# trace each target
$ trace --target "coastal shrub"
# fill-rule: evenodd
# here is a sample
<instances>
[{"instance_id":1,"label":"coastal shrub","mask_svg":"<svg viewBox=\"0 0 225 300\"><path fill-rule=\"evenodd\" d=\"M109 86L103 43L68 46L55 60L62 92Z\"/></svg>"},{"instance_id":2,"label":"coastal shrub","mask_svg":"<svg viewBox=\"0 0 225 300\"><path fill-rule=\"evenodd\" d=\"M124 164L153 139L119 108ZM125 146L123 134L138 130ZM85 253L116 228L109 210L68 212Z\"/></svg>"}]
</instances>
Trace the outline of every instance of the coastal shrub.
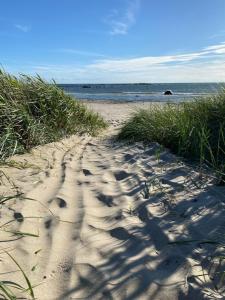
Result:
<instances>
[{"instance_id":1,"label":"coastal shrub","mask_svg":"<svg viewBox=\"0 0 225 300\"><path fill-rule=\"evenodd\" d=\"M85 105L66 94L53 81L50 85L38 76L34 77L23 75L16 77L9 74L4 71L0 70L0 160L4 159L9 156L16 153L22 153L37 145L43 144L55 141L66 136L77 133L85 133L95 135L102 129L107 126L103 118L93 112L88 110Z\"/></svg>"},{"instance_id":2,"label":"coastal shrub","mask_svg":"<svg viewBox=\"0 0 225 300\"><path fill-rule=\"evenodd\" d=\"M135 112L129 120L123 126L119 134L119 139L126 139L131 141L156 142L170 149L175 153L186 158L198 161L202 164L212 167L216 170L217 174L220 178L224 178L225 168L225 89L221 89L219 93L213 96L200 98L190 101L177 104L153 105L147 109L142 109Z\"/></svg>"}]
</instances>

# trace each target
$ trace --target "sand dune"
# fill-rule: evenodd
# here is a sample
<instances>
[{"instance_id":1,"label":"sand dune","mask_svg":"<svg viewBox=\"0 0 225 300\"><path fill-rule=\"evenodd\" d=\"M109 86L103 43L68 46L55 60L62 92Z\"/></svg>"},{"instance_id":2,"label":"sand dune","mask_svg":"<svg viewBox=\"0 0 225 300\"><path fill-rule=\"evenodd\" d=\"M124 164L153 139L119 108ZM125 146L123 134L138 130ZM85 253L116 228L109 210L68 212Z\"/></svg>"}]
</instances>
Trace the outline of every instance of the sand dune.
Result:
<instances>
[{"instance_id":1,"label":"sand dune","mask_svg":"<svg viewBox=\"0 0 225 300\"><path fill-rule=\"evenodd\" d=\"M29 278L34 288L35 299L45 300L78 299L154 299L158 300L171 299L224 299L224 283L219 274L224 270L223 260L218 261L218 256L223 254L224 230L225 201L224 188L213 186L213 180L189 167L167 151L163 150L155 143L145 147L141 144L128 145L115 142L110 131L108 135L96 138L74 136L61 142L34 149L31 154L15 157L16 162L27 162L26 168L1 167L3 184L0 188L1 194L10 195L20 191L26 194L6 202L1 208L1 249L7 250L19 263ZM4 251L0 253L0 281L8 280L27 286L17 266ZM112 123L116 126L121 120L110 116ZM16 291L18 299L22 296L29 299L26 295ZM28 233L36 236L22 236L21 233ZM15 221L2 226L9 220Z\"/></svg>"}]
</instances>

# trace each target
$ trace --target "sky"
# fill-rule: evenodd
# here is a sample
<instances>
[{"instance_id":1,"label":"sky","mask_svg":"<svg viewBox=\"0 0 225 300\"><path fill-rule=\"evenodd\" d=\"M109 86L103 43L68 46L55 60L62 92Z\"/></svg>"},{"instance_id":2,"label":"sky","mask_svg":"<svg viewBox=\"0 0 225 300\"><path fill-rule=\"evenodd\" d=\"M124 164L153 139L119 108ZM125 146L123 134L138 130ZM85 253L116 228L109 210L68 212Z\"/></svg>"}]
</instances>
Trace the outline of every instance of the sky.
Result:
<instances>
[{"instance_id":1,"label":"sky","mask_svg":"<svg viewBox=\"0 0 225 300\"><path fill-rule=\"evenodd\" d=\"M53 79L58 83L131 83L144 82L148 83L165 82L225 82L225 0L35 0L2 0L0 7L0 63L2 68L14 74L24 73L32 75L39 74L47 80Z\"/></svg>"}]
</instances>

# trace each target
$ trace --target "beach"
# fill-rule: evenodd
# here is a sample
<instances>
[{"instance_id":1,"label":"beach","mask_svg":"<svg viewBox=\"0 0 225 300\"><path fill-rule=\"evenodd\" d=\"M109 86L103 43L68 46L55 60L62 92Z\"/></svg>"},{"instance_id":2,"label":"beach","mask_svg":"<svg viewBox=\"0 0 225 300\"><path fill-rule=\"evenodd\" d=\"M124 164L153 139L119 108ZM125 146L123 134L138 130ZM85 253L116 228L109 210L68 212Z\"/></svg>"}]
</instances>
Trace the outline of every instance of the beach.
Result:
<instances>
[{"instance_id":1,"label":"beach","mask_svg":"<svg viewBox=\"0 0 225 300\"><path fill-rule=\"evenodd\" d=\"M131 101L133 102L120 101L122 102L114 101L98 101L82 100L82 101L87 107L103 116L110 124L115 125L114 127L117 127L126 121L136 110L141 109L146 109L154 105L163 105L163 103L161 102L145 102L141 101L139 102Z\"/></svg>"},{"instance_id":2,"label":"beach","mask_svg":"<svg viewBox=\"0 0 225 300\"><path fill-rule=\"evenodd\" d=\"M0 74L0 300L225 300L225 17L225 0L211 1L169 1L127 0L107 1L101 0L25 1L2 1L0 16L1 57Z\"/></svg>"},{"instance_id":3,"label":"beach","mask_svg":"<svg viewBox=\"0 0 225 300\"><path fill-rule=\"evenodd\" d=\"M102 115L111 125L99 137L91 137L87 135L74 135L57 142L35 147L28 153L11 157L0 168L1 179L0 194L6 196L18 195L1 204L1 250L0 271L1 281L9 280L25 287L27 283L18 266L9 254L16 260L31 282L35 299L44 300L81 299L152 299L160 300L190 299L224 299L224 281L220 274L225 270L224 262L219 258L224 249L220 243L224 236L225 192L224 186L215 186L215 178L191 166L156 143L150 144L118 142L115 137L121 125L136 108L148 108L149 103L129 103L87 102L88 107ZM18 299L24 295L14 287Z\"/></svg>"}]
</instances>

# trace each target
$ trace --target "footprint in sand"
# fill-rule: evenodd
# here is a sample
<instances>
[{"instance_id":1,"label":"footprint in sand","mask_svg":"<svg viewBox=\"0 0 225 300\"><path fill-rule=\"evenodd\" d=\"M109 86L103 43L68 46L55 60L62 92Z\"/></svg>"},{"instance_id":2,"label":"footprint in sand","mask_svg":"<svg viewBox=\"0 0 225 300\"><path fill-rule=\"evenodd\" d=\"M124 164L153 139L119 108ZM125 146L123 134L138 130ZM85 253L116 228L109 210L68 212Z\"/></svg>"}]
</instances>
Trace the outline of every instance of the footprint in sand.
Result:
<instances>
[{"instance_id":1,"label":"footprint in sand","mask_svg":"<svg viewBox=\"0 0 225 300\"><path fill-rule=\"evenodd\" d=\"M59 197L57 197L56 200L57 203L60 208L64 208L67 207L67 202L63 199Z\"/></svg>"},{"instance_id":2,"label":"footprint in sand","mask_svg":"<svg viewBox=\"0 0 225 300\"><path fill-rule=\"evenodd\" d=\"M50 229L52 226L56 226L59 222L59 218L56 216L49 216L45 218L44 225L46 229Z\"/></svg>"},{"instance_id":3,"label":"footprint in sand","mask_svg":"<svg viewBox=\"0 0 225 300\"><path fill-rule=\"evenodd\" d=\"M47 202L51 204L53 201L53 203L55 202L58 206L60 208L65 208L67 207L67 203L64 199L60 197L55 197L57 198L53 198Z\"/></svg>"},{"instance_id":4,"label":"footprint in sand","mask_svg":"<svg viewBox=\"0 0 225 300\"><path fill-rule=\"evenodd\" d=\"M14 217L18 223L19 221L20 223L24 221L24 218L22 214L18 212L14 212Z\"/></svg>"},{"instance_id":5,"label":"footprint in sand","mask_svg":"<svg viewBox=\"0 0 225 300\"><path fill-rule=\"evenodd\" d=\"M136 162L136 158L135 160L134 155L127 153L129 154L125 154L124 156L124 160L129 163L132 164L134 164Z\"/></svg>"},{"instance_id":6,"label":"footprint in sand","mask_svg":"<svg viewBox=\"0 0 225 300\"><path fill-rule=\"evenodd\" d=\"M113 201L113 197L109 195L105 195L101 193L99 193L97 197L97 199L105 204L109 207L110 207L114 206Z\"/></svg>"},{"instance_id":7,"label":"footprint in sand","mask_svg":"<svg viewBox=\"0 0 225 300\"><path fill-rule=\"evenodd\" d=\"M120 181L130 176L132 174L126 173L128 172L121 170L123 171L114 172L114 175L117 181Z\"/></svg>"},{"instance_id":8,"label":"footprint in sand","mask_svg":"<svg viewBox=\"0 0 225 300\"><path fill-rule=\"evenodd\" d=\"M51 227L52 223L52 219L50 218L48 219L44 222L44 224L46 229L49 229Z\"/></svg>"},{"instance_id":9,"label":"footprint in sand","mask_svg":"<svg viewBox=\"0 0 225 300\"><path fill-rule=\"evenodd\" d=\"M87 169L84 169L82 170L85 176L89 176L93 174Z\"/></svg>"}]
</instances>

